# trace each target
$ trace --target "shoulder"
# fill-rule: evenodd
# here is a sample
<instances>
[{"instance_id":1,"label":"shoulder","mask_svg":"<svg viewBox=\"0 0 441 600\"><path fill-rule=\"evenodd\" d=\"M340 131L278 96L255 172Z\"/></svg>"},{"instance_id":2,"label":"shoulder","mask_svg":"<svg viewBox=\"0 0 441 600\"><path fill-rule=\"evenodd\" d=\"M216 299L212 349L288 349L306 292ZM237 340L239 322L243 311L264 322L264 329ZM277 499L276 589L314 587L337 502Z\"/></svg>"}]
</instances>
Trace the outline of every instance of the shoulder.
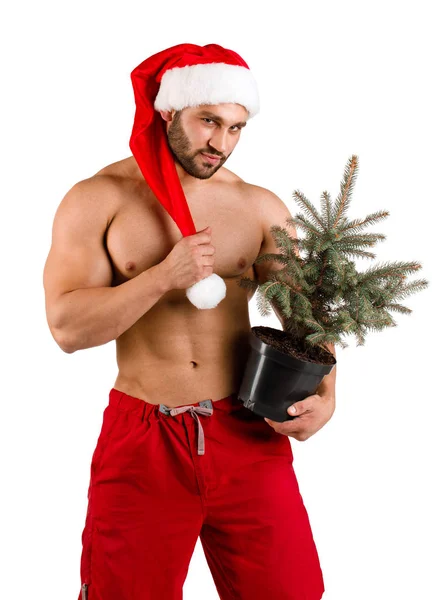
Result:
<instances>
[{"instance_id":1,"label":"shoulder","mask_svg":"<svg viewBox=\"0 0 441 600\"><path fill-rule=\"evenodd\" d=\"M121 183L112 176L96 174L77 182L70 188L61 201L57 211L57 215L63 214L74 219L76 215L89 216L91 220L97 218L107 227L114 217L120 205L122 196L122 188Z\"/></svg>"},{"instance_id":2,"label":"shoulder","mask_svg":"<svg viewBox=\"0 0 441 600\"><path fill-rule=\"evenodd\" d=\"M257 204L257 208L263 228L268 230L271 225L277 224L284 227L286 223L286 219L292 217L287 205L283 202L281 198L271 191L266 188L253 184L245 183L247 193L254 198Z\"/></svg>"},{"instance_id":3,"label":"shoulder","mask_svg":"<svg viewBox=\"0 0 441 600\"><path fill-rule=\"evenodd\" d=\"M250 208L258 218L262 229L262 236L263 240L271 237L270 228L273 225L278 225L282 227L286 227L286 220L293 217L287 206L280 197L270 190L261 186L249 183L239 177L235 176L235 179L229 182L234 183L240 194L244 196L249 204Z\"/></svg>"},{"instance_id":4,"label":"shoulder","mask_svg":"<svg viewBox=\"0 0 441 600\"><path fill-rule=\"evenodd\" d=\"M133 179L133 168L130 162L130 158L125 158L105 166L89 177L77 182L74 187L77 191L83 191L92 197L98 194L110 194L113 196L121 192L126 184Z\"/></svg>"},{"instance_id":5,"label":"shoulder","mask_svg":"<svg viewBox=\"0 0 441 600\"><path fill-rule=\"evenodd\" d=\"M133 175L135 168L135 163L134 158L135 157L132 156L116 161L105 166L95 173L94 176L105 176L109 177L118 178L130 177Z\"/></svg>"},{"instance_id":6,"label":"shoulder","mask_svg":"<svg viewBox=\"0 0 441 600\"><path fill-rule=\"evenodd\" d=\"M251 192L257 199L258 203L258 210L262 231L262 241L260 253L279 253L271 228L273 226L277 226L286 230L293 238L297 238L297 231L293 216L285 203L273 192L263 187L253 185L249 187ZM259 267L263 272L272 265L268 264ZM298 255L298 249L294 250Z\"/></svg>"},{"instance_id":7,"label":"shoulder","mask_svg":"<svg viewBox=\"0 0 441 600\"><path fill-rule=\"evenodd\" d=\"M255 200L258 206L259 210L267 212L276 211L281 211L288 216L291 216L284 202L273 192L263 187L247 182L231 171L230 171L224 167L220 170L223 171L223 178L226 183L230 183L237 184L237 188L251 199Z\"/></svg>"},{"instance_id":8,"label":"shoulder","mask_svg":"<svg viewBox=\"0 0 441 600\"><path fill-rule=\"evenodd\" d=\"M79 181L69 190L68 194L91 204L100 202L104 204L110 204L116 200L120 195L122 191L122 183L119 179L107 174L94 174L92 176Z\"/></svg>"}]
</instances>

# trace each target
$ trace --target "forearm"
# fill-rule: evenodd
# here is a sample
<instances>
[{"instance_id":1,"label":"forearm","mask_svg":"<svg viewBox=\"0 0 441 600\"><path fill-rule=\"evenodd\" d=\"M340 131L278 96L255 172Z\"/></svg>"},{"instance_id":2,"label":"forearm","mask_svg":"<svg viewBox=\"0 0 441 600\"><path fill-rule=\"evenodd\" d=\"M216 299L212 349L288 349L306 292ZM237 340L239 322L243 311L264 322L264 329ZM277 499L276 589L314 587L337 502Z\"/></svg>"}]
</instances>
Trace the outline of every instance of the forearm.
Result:
<instances>
[{"instance_id":1,"label":"forearm","mask_svg":"<svg viewBox=\"0 0 441 600\"><path fill-rule=\"evenodd\" d=\"M91 288L79 289L66 293L60 298L58 323L55 329L57 333L56 339L63 350L69 353L79 350L102 345L117 338L133 325L137 321L169 290L168 280L160 263L116 287Z\"/></svg>"},{"instance_id":2,"label":"forearm","mask_svg":"<svg viewBox=\"0 0 441 600\"><path fill-rule=\"evenodd\" d=\"M336 373L337 365L335 364L332 369L330 373L323 378L316 391L320 395L324 395L332 397L335 401L336 379ZM325 343L324 345L328 348L331 353L336 357L335 347L333 343Z\"/></svg>"}]
</instances>

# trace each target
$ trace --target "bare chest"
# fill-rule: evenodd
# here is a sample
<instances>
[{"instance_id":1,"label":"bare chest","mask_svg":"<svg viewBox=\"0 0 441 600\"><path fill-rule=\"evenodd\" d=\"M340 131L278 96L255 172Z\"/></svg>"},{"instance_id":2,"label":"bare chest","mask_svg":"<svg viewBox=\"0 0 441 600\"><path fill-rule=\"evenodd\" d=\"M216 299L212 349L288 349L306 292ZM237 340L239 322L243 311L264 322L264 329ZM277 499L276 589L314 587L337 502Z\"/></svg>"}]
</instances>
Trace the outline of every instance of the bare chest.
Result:
<instances>
[{"instance_id":1,"label":"bare chest","mask_svg":"<svg viewBox=\"0 0 441 600\"><path fill-rule=\"evenodd\" d=\"M112 285L118 285L164 260L175 244L183 237L174 220L152 194L138 193L134 191L126 194L109 226L106 236L107 249L113 266L114 276ZM214 189L203 195L185 191L190 210L197 232L209 225L212 227L212 244L216 249L214 272L225 279L237 277L242 274L252 277L252 266L259 253L262 239L261 228L256 209L248 194L235 190L227 194L223 191Z\"/></svg>"}]
</instances>

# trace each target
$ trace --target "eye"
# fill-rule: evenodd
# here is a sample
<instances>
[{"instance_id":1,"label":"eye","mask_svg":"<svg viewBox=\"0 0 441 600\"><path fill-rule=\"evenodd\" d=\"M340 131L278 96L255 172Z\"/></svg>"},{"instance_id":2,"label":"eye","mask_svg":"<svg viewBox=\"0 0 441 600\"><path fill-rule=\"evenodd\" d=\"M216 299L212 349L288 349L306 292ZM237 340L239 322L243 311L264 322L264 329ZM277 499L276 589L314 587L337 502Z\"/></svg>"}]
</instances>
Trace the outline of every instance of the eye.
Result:
<instances>
[{"instance_id":1,"label":"eye","mask_svg":"<svg viewBox=\"0 0 441 600\"><path fill-rule=\"evenodd\" d=\"M206 121L214 122L212 119L208 118L204 118L201 120L208 122Z\"/></svg>"}]
</instances>

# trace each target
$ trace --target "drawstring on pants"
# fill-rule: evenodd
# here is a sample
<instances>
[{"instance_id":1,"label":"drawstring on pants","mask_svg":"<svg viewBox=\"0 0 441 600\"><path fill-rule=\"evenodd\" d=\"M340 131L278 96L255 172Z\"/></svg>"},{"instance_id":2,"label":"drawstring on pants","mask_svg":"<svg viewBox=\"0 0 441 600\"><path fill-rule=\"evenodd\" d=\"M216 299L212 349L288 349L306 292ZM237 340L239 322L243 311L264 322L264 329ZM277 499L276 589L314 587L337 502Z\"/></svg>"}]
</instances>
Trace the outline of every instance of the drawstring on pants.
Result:
<instances>
[{"instance_id":1,"label":"drawstring on pants","mask_svg":"<svg viewBox=\"0 0 441 600\"><path fill-rule=\"evenodd\" d=\"M204 434L202 425L197 415L197 413L202 415L211 416L213 413L212 403L210 399L200 402L198 406L186 405L186 406L171 408L161 404L160 409L163 412L173 416L189 411L190 413L197 422L198 426L198 455L203 455L205 452Z\"/></svg>"}]
</instances>

